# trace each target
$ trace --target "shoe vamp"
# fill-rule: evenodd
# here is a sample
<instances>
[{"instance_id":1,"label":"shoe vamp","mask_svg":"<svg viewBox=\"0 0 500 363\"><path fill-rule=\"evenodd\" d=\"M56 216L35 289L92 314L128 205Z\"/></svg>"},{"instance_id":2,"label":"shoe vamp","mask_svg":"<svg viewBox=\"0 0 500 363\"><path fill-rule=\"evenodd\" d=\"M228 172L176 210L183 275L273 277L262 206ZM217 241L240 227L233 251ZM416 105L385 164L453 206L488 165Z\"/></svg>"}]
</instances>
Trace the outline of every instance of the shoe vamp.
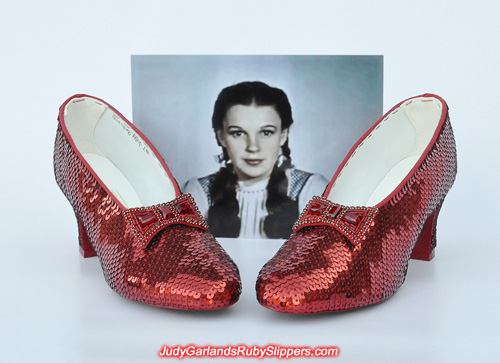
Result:
<instances>
[{"instance_id":1,"label":"shoe vamp","mask_svg":"<svg viewBox=\"0 0 500 363\"><path fill-rule=\"evenodd\" d=\"M141 285L147 284L156 289L181 290L187 293L202 291L206 293L215 292L230 283L238 280L238 269L234 263L211 234L206 231L188 226L177 225L170 226L159 232L146 248L139 254L135 254L135 258L128 265L128 279L130 283L130 277L141 281Z\"/></svg>"},{"instance_id":2,"label":"shoe vamp","mask_svg":"<svg viewBox=\"0 0 500 363\"><path fill-rule=\"evenodd\" d=\"M289 294L304 297L310 294L317 294L323 292L343 294L361 292L366 293L371 281L371 270L369 260L365 255L362 246L355 247L339 232L330 226L314 226L302 229L293 235L278 252L274 258L263 268L260 275L265 279L268 291L274 290L278 291L285 287Z\"/></svg>"}]
</instances>

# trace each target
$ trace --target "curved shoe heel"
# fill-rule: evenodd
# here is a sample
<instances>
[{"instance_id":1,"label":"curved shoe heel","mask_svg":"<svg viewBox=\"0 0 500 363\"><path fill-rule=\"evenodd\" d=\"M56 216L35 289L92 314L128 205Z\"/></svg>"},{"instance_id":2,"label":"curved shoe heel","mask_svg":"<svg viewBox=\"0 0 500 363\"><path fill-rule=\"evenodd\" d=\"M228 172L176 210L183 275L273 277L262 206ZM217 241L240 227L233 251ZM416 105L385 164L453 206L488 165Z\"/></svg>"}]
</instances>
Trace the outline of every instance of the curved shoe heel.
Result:
<instances>
[{"instance_id":1,"label":"curved shoe heel","mask_svg":"<svg viewBox=\"0 0 500 363\"><path fill-rule=\"evenodd\" d=\"M443 201L441 201L435 210L429 216L425 222L421 232L413 249L410 258L413 259L427 261L431 261L435 256L435 250L437 243L436 233L437 231L437 221L438 217Z\"/></svg>"},{"instance_id":2,"label":"curved shoe heel","mask_svg":"<svg viewBox=\"0 0 500 363\"><path fill-rule=\"evenodd\" d=\"M83 224L77 216L78 232L78 238L79 242L80 254L85 258L93 257L97 256L97 254L91 244L84 226L83 225Z\"/></svg>"}]
</instances>

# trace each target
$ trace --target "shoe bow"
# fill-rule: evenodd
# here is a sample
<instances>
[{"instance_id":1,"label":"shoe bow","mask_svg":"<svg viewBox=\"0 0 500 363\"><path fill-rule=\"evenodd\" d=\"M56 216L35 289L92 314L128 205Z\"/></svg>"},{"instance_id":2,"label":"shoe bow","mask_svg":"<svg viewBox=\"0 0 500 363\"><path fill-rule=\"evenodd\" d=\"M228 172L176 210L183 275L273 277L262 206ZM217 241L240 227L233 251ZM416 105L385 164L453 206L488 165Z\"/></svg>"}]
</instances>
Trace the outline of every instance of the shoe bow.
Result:
<instances>
[{"instance_id":1,"label":"shoe bow","mask_svg":"<svg viewBox=\"0 0 500 363\"><path fill-rule=\"evenodd\" d=\"M352 244L356 246L366 239L365 235L370 228L374 226L374 219L378 212L378 208L368 207L353 207L340 205L332 202L322 197L315 196L308 204L293 226L293 231L296 232L308 226L319 226L326 225L334 228L346 237Z\"/></svg>"},{"instance_id":2,"label":"shoe bow","mask_svg":"<svg viewBox=\"0 0 500 363\"><path fill-rule=\"evenodd\" d=\"M181 224L199 228L203 230L208 230L208 226L203 218L190 194L184 194L169 202L147 207L134 208L128 209L123 212L126 220L131 228L131 232L139 243L140 245L147 246L154 236L161 230L171 225L177 224Z\"/></svg>"}]
</instances>

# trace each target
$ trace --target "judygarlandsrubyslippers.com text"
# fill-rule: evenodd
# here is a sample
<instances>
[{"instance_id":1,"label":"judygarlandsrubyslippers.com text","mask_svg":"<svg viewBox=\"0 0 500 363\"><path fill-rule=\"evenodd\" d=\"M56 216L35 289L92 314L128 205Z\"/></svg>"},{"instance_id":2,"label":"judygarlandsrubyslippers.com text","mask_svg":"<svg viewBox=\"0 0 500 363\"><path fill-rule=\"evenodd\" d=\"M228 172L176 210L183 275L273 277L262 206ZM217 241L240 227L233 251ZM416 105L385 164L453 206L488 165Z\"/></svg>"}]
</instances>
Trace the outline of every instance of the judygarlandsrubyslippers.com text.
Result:
<instances>
[{"instance_id":1,"label":"judygarlandsrubyslippers.com text","mask_svg":"<svg viewBox=\"0 0 500 363\"><path fill-rule=\"evenodd\" d=\"M193 344L184 346L170 346L166 345L162 346L158 353L159 358L175 358L179 359L188 358L234 358L238 357L245 358L256 358L260 359L269 358L274 358L283 359L304 357L315 358L323 358L327 357L334 358L340 356L340 349L335 346L315 347L315 348L303 346L302 347L292 346L284 346L271 344L262 347L260 346L232 345L224 346L198 346Z\"/></svg>"}]
</instances>

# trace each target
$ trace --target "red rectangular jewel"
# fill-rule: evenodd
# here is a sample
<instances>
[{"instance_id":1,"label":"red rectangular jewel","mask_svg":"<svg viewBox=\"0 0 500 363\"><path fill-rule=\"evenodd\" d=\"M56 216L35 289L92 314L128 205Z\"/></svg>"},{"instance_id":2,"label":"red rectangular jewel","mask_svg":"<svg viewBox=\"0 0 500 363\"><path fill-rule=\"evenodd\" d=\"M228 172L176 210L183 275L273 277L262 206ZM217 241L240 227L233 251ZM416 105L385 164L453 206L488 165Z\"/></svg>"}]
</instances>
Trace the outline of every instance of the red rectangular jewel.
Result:
<instances>
[{"instance_id":1,"label":"red rectangular jewel","mask_svg":"<svg viewBox=\"0 0 500 363\"><path fill-rule=\"evenodd\" d=\"M343 217L343 219L347 222L351 223L352 224L357 224L361 218L360 216L355 213L351 212L347 212Z\"/></svg>"},{"instance_id":2,"label":"red rectangular jewel","mask_svg":"<svg viewBox=\"0 0 500 363\"><path fill-rule=\"evenodd\" d=\"M143 227L156 222L157 220L157 218L153 212L149 212L149 213L141 215L138 215L137 218L142 227Z\"/></svg>"}]
</instances>

